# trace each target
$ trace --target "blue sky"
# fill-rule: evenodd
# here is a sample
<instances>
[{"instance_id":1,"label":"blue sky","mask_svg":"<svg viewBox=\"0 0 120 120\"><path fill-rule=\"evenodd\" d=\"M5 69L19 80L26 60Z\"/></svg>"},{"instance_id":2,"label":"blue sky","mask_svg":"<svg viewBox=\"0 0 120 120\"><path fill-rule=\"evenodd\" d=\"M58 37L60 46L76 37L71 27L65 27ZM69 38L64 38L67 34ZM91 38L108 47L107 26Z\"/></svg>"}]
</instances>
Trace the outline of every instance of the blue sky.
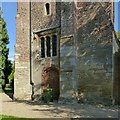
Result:
<instances>
[{"instance_id":1,"label":"blue sky","mask_svg":"<svg viewBox=\"0 0 120 120\"><path fill-rule=\"evenodd\" d=\"M114 6L115 5L114 9L115 7L115 16L114 14L115 18L115 29L116 31L120 31L120 0L119 2L115 2Z\"/></svg>"},{"instance_id":2,"label":"blue sky","mask_svg":"<svg viewBox=\"0 0 120 120\"><path fill-rule=\"evenodd\" d=\"M7 23L7 27L9 38L10 44L8 45L10 53L9 51L9 57L10 59L14 59L14 46L16 42L16 18L15 20L17 8L17 3L15 2L2 2L2 7L3 17L6 23ZM115 30L117 31L119 30L120 32L120 2L116 2L115 3ZM117 0L115 1L120 1L118 0ZM119 5L117 4L119 3Z\"/></svg>"},{"instance_id":3,"label":"blue sky","mask_svg":"<svg viewBox=\"0 0 120 120\"><path fill-rule=\"evenodd\" d=\"M9 52L10 50L9 54L9 58L12 59L14 58L14 46L16 42L16 17L15 19L16 16L17 6L16 2L2 2L2 7L3 17L7 25L6 27L8 32L9 38L10 44L9 42L8 48L9 46Z\"/></svg>"}]
</instances>

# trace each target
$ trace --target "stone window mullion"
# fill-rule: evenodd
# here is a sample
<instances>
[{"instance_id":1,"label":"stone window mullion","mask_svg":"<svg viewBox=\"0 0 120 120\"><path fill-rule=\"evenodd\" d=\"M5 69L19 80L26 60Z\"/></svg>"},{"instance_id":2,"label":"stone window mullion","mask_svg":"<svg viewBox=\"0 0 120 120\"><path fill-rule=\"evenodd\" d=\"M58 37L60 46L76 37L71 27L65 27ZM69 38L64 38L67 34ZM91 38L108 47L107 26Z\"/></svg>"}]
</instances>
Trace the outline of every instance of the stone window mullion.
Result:
<instances>
[{"instance_id":1,"label":"stone window mullion","mask_svg":"<svg viewBox=\"0 0 120 120\"><path fill-rule=\"evenodd\" d=\"M40 47L39 52L40 57L41 55L41 38L39 38L39 49Z\"/></svg>"},{"instance_id":2,"label":"stone window mullion","mask_svg":"<svg viewBox=\"0 0 120 120\"><path fill-rule=\"evenodd\" d=\"M47 48L46 41L47 39L45 35L44 39L45 51L45 57L47 57Z\"/></svg>"},{"instance_id":3,"label":"stone window mullion","mask_svg":"<svg viewBox=\"0 0 120 120\"><path fill-rule=\"evenodd\" d=\"M52 35L50 35L50 41L51 53L51 58L52 56Z\"/></svg>"}]
</instances>

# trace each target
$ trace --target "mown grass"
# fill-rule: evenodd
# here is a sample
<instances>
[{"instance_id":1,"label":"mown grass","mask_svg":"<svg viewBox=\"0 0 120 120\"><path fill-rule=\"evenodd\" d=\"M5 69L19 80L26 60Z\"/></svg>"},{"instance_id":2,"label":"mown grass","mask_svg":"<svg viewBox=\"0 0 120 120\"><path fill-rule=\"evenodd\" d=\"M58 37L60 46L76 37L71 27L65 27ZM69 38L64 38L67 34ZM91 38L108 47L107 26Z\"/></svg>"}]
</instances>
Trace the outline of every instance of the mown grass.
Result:
<instances>
[{"instance_id":1,"label":"mown grass","mask_svg":"<svg viewBox=\"0 0 120 120\"><path fill-rule=\"evenodd\" d=\"M0 115L0 120L39 120L39 118L21 118L13 116L4 115Z\"/></svg>"},{"instance_id":2,"label":"mown grass","mask_svg":"<svg viewBox=\"0 0 120 120\"><path fill-rule=\"evenodd\" d=\"M17 118L13 116L1 115L0 114L0 119L4 120L8 119L12 120L13 118Z\"/></svg>"}]
</instances>

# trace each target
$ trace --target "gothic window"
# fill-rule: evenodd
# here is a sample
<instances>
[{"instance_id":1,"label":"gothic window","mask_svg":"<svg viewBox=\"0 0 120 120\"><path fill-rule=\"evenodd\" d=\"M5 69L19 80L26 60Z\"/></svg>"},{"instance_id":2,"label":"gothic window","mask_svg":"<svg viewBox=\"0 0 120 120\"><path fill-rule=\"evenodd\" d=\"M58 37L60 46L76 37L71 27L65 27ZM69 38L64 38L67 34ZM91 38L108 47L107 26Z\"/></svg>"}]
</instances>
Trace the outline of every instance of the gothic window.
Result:
<instances>
[{"instance_id":1,"label":"gothic window","mask_svg":"<svg viewBox=\"0 0 120 120\"><path fill-rule=\"evenodd\" d=\"M49 57L56 56L57 56L57 36L56 35L52 35L52 37L48 36L44 37L46 36L41 37L40 42L40 43L41 49L40 47L41 51L40 49L41 53L41 58Z\"/></svg>"},{"instance_id":2,"label":"gothic window","mask_svg":"<svg viewBox=\"0 0 120 120\"><path fill-rule=\"evenodd\" d=\"M43 41L45 41L43 37L41 39L41 58L44 58L45 56L45 42Z\"/></svg>"},{"instance_id":3,"label":"gothic window","mask_svg":"<svg viewBox=\"0 0 120 120\"><path fill-rule=\"evenodd\" d=\"M52 56L57 56L57 37L58 36L54 35L52 37Z\"/></svg>"},{"instance_id":4,"label":"gothic window","mask_svg":"<svg viewBox=\"0 0 120 120\"><path fill-rule=\"evenodd\" d=\"M50 57L51 55L50 49L51 51L50 44L50 37L48 35L46 38L46 48L47 52L46 50L47 57Z\"/></svg>"},{"instance_id":5,"label":"gothic window","mask_svg":"<svg viewBox=\"0 0 120 120\"><path fill-rule=\"evenodd\" d=\"M47 3L45 4L46 14L47 15L51 14L50 13L50 5L51 4Z\"/></svg>"}]
</instances>

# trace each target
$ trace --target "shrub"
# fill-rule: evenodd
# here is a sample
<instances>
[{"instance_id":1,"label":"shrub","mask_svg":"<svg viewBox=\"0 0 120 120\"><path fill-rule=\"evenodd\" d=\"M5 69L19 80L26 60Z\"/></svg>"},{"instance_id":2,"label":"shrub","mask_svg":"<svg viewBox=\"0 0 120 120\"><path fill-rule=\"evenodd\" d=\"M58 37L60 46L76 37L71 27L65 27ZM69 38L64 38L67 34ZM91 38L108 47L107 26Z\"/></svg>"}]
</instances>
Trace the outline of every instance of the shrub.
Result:
<instances>
[{"instance_id":1,"label":"shrub","mask_svg":"<svg viewBox=\"0 0 120 120\"><path fill-rule=\"evenodd\" d=\"M52 101L53 97L53 90L51 88L47 88L44 92L44 98L43 99L45 103L50 103L48 102Z\"/></svg>"},{"instance_id":2,"label":"shrub","mask_svg":"<svg viewBox=\"0 0 120 120\"><path fill-rule=\"evenodd\" d=\"M5 80L4 79L0 79L0 83L2 87L3 91L5 88Z\"/></svg>"}]
</instances>

